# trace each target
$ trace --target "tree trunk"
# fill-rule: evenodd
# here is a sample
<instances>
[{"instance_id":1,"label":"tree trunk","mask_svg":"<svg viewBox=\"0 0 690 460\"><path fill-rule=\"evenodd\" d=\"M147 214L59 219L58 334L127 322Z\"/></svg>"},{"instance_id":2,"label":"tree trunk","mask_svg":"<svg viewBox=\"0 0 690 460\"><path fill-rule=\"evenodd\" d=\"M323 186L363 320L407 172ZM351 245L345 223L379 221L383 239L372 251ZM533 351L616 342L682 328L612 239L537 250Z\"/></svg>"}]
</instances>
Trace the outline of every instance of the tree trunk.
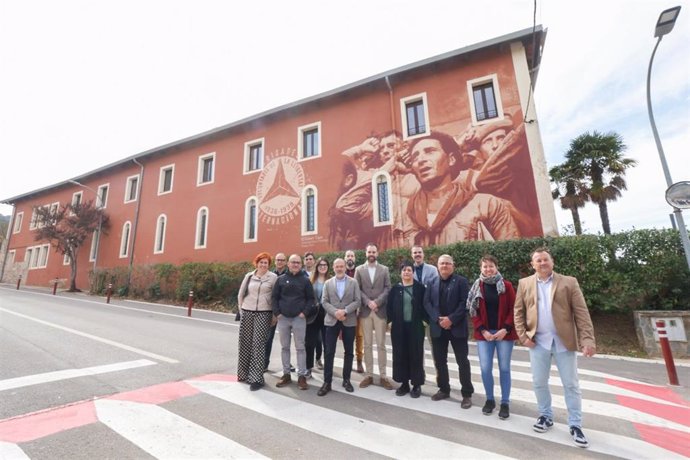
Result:
<instances>
[{"instance_id":1,"label":"tree trunk","mask_svg":"<svg viewBox=\"0 0 690 460\"><path fill-rule=\"evenodd\" d=\"M610 235L611 233L608 213L606 201L602 200L599 204L599 211L602 223L603 230L606 235Z\"/></svg>"},{"instance_id":2,"label":"tree trunk","mask_svg":"<svg viewBox=\"0 0 690 460\"><path fill-rule=\"evenodd\" d=\"M70 277L70 281L69 288L68 292L80 292L76 285L77 267L77 251L73 249L72 254L70 258L70 270L71 268Z\"/></svg>"},{"instance_id":3,"label":"tree trunk","mask_svg":"<svg viewBox=\"0 0 690 460\"><path fill-rule=\"evenodd\" d=\"M582 227L578 209L577 207L572 207L571 210L573 221L575 231L576 235L581 235L582 233Z\"/></svg>"}]
</instances>

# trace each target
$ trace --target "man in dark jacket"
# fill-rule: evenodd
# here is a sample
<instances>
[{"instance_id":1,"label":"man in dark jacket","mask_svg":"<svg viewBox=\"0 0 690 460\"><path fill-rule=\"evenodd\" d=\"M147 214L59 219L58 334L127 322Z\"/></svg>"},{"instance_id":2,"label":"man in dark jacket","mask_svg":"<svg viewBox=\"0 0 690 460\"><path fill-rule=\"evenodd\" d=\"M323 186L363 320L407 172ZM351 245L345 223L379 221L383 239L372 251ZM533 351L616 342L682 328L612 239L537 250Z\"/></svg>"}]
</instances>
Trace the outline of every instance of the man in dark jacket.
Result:
<instances>
[{"instance_id":1,"label":"man in dark jacket","mask_svg":"<svg viewBox=\"0 0 690 460\"><path fill-rule=\"evenodd\" d=\"M306 380L307 371L306 366L305 336L306 328L306 317L315 306L315 299L312 284L303 274L301 270L301 257L293 253L289 258L287 273L279 277L274 286L272 294L272 305L273 313L278 319L277 329L280 335L283 375L276 386L281 387L291 384L290 365L290 356L291 334L294 338L297 354L298 376L298 385L301 390L306 390L308 386Z\"/></svg>"},{"instance_id":2,"label":"man in dark jacket","mask_svg":"<svg viewBox=\"0 0 690 460\"><path fill-rule=\"evenodd\" d=\"M432 396L432 400L437 401L450 397L449 375L447 362L448 354L448 343L452 345L460 376L462 400L461 405L462 409L469 409L472 405L471 397L474 391L471 379L471 371L468 356L468 329L466 303L469 290L468 280L464 277L453 273L454 269L454 262L451 256L445 254L438 257L438 264L439 278L435 279L426 289L424 305L430 320L433 356L437 374L438 392Z\"/></svg>"}]
</instances>

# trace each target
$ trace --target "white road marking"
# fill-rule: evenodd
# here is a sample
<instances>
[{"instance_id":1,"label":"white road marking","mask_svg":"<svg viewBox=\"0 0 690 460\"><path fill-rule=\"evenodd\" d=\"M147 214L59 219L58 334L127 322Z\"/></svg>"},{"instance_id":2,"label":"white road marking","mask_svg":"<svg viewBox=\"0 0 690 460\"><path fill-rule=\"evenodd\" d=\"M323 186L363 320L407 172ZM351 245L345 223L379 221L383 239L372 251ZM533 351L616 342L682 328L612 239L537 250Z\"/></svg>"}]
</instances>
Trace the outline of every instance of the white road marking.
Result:
<instances>
[{"instance_id":1,"label":"white road marking","mask_svg":"<svg viewBox=\"0 0 690 460\"><path fill-rule=\"evenodd\" d=\"M267 458L259 453L173 413L155 405L104 399L95 401L97 414L100 421L126 439L156 458L189 459Z\"/></svg>"},{"instance_id":2,"label":"white road marking","mask_svg":"<svg viewBox=\"0 0 690 460\"><path fill-rule=\"evenodd\" d=\"M112 372L148 366L157 364L156 362L144 359L138 360L111 364L77 369L69 369L38 374L2 380L0 380L0 391L25 387L28 386L63 380Z\"/></svg>"},{"instance_id":3,"label":"white road marking","mask_svg":"<svg viewBox=\"0 0 690 460\"><path fill-rule=\"evenodd\" d=\"M179 361L174 359L150 352L121 343L74 329L63 326L16 312L0 307L0 311L1 311L51 327L80 336L115 347L148 357L160 361L171 363L178 363Z\"/></svg>"},{"instance_id":4,"label":"white road marking","mask_svg":"<svg viewBox=\"0 0 690 460\"><path fill-rule=\"evenodd\" d=\"M12 443L4 442L0 441L0 459L5 460L28 460L31 458L26 455L18 445Z\"/></svg>"},{"instance_id":5,"label":"white road marking","mask_svg":"<svg viewBox=\"0 0 690 460\"><path fill-rule=\"evenodd\" d=\"M263 391L258 395L250 392L248 386L232 382L204 381L189 380L187 383L208 394L267 416L315 433L333 440L363 448L369 451L394 458L447 458L450 452L455 458L508 458L492 452L455 443L445 440L355 417L268 391ZM296 416L296 414L308 414L308 416Z\"/></svg>"}]
</instances>

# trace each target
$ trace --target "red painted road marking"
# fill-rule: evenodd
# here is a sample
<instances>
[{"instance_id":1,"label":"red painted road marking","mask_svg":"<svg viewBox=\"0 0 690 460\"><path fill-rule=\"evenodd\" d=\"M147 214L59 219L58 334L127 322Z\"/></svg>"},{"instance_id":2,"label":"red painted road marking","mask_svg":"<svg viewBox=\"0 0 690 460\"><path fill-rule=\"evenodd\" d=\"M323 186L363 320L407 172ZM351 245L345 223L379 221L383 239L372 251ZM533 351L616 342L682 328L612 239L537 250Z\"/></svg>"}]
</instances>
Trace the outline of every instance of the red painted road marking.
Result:
<instances>
[{"instance_id":1,"label":"red painted road marking","mask_svg":"<svg viewBox=\"0 0 690 460\"><path fill-rule=\"evenodd\" d=\"M690 408L684 408L633 398L620 395L616 397L621 405L630 408L656 416L686 426L690 426Z\"/></svg>"},{"instance_id":2,"label":"red painted road marking","mask_svg":"<svg viewBox=\"0 0 690 460\"><path fill-rule=\"evenodd\" d=\"M667 428L657 427L636 423L634 425L644 441L690 458L690 434Z\"/></svg>"},{"instance_id":3,"label":"red painted road marking","mask_svg":"<svg viewBox=\"0 0 690 460\"><path fill-rule=\"evenodd\" d=\"M117 394L109 397L107 399L153 404L156 405L186 397L195 395L200 392L191 386L184 382L171 382L147 387L140 389Z\"/></svg>"},{"instance_id":4,"label":"red painted road marking","mask_svg":"<svg viewBox=\"0 0 690 460\"><path fill-rule=\"evenodd\" d=\"M632 391L668 401L674 403L684 405L690 407L690 403L674 392L670 389L662 386L648 385L641 383L636 383L607 378L605 383Z\"/></svg>"},{"instance_id":5,"label":"red painted road marking","mask_svg":"<svg viewBox=\"0 0 690 460\"><path fill-rule=\"evenodd\" d=\"M97 422L96 412L93 401L88 401L68 406L35 413L2 421L0 421L0 440L12 443L20 443L34 440L63 431Z\"/></svg>"}]
</instances>

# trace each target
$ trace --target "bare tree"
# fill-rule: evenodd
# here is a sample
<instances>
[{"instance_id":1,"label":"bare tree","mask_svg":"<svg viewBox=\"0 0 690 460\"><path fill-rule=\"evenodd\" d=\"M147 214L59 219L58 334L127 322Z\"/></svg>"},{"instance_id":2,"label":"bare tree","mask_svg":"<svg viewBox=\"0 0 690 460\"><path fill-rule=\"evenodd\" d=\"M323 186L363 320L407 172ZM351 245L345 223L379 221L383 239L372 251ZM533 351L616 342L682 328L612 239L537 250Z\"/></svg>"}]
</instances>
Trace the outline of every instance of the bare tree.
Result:
<instances>
[{"instance_id":1,"label":"bare tree","mask_svg":"<svg viewBox=\"0 0 690 460\"><path fill-rule=\"evenodd\" d=\"M35 207L37 231L35 237L37 241L49 241L56 251L68 257L71 271L70 275L69 292L81 291L76 287L77 263L79 250L87 239L99 237L107 233L109 226L109 219L103 210L95 207L92 201L78 204L68 204L56 209L52 207ZM99 230L101 235L95 235Z\"/></svg>"}]
</instances>

